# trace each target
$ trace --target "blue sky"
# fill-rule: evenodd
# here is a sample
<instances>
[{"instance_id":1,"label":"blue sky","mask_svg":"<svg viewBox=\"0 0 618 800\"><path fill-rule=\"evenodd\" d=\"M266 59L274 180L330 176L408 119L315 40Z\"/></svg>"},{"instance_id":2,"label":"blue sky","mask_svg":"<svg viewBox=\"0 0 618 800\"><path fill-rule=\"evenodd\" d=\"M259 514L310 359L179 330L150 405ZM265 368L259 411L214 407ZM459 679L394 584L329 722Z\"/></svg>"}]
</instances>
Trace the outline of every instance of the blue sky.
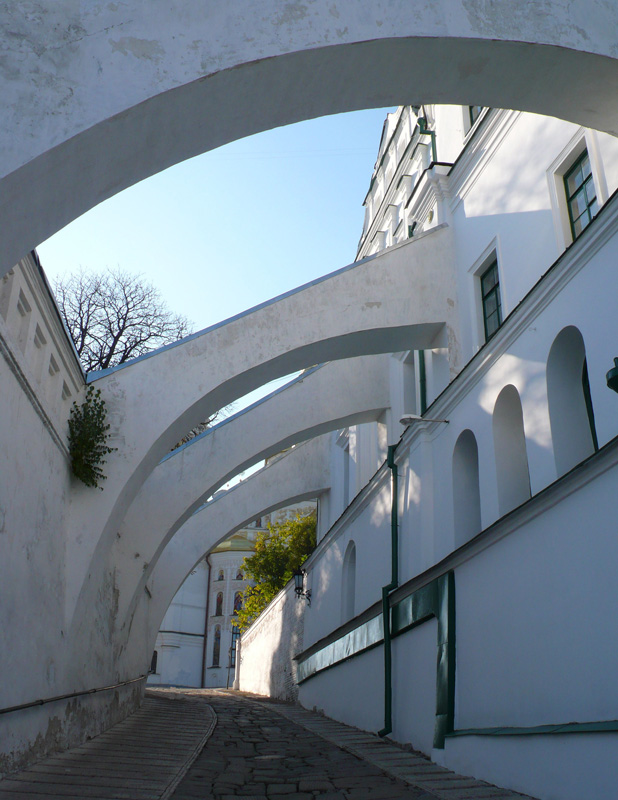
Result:
<instances>
[{"instance_id":1,"label":"blue sky","mask_svg":"<svg viewBox=\"0 0 618 800\"><path fill-rule=\"evenodd\" d=\"M188 316L197 331L353 261L362 226L364 200L376 156L386 108L332 116L284 127L241 140L173 167L129 189L91 210L37 248L49 278L83 268L98 270L110 266L145 275L160 290L170 309Z\"/></svg>"}]
</instances>

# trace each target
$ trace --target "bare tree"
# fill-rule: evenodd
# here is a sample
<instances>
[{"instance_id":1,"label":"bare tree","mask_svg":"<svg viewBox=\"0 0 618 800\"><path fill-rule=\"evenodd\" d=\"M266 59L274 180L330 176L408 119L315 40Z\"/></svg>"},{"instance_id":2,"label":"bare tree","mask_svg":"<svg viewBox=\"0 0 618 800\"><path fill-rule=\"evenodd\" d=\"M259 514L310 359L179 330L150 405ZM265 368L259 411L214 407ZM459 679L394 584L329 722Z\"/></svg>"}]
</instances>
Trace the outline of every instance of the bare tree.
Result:
<instances>
[{"instance_id":1,"label":"bare tree","mask_svg":"<svg viewBox=\"0 0 618 800\"><path fill-rule=\"evenodd\" d=\"M118 365L158 347L177 340L190 333L190 324L186 317L169 312L156 287L144 281L142 275L132 275L121 270L111 270L101 273L88 272L82 269L79 273L57 280L54 287L61 314L73 340L84 369L88 372Z\"/></svg>"},{"instance_id":2,"label":"bare tree","mask_svg":"<svg viewBox=\"0 0 618 800\"><path fill-rule=\"evenodd\" d=\"M115 366L188 335L191 331L188 319L167 309L158 291L153 285L146 283L141 275L132 275L121 270L108 270L100 274L83 270L67 278L55 280L54 288L59 309L86 372ZM176 449L204 431L216 420L229 414L233 408L232 404L220 410L188 432L172 449Z\"/></svg>"}]
</instances>

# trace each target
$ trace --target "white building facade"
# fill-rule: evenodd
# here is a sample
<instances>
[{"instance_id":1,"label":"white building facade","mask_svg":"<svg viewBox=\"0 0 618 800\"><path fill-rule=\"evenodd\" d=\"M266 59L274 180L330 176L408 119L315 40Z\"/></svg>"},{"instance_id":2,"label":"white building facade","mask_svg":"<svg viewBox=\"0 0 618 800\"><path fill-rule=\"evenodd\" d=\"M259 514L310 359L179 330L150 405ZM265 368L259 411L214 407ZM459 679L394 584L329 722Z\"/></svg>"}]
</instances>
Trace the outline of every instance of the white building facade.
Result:
<instances>
[{"instance_id":1,"label":"white building facade","mask_svg":"<svg viewBox=\"0 0 618 800\"><path fill-rule=\"evenodd\" d=\"M153 685L170 685L180 687L227 688L233 684L236 660L236 644L240 634L235 622L236 613L242 606L242 594L252 583L245 575L243 560L254 553L256 536L266 531L269 525L279 523L298 514L304 516L317 510L315 501L278 509L255 520L250 526L241 529L215 547L191 572L174 597L166 613L157 636L148 684Z\"/></svg>"},{"instance_id":2,"label":"white building facade","mask_svg":"<svg viewBox=\"0 0 618 800\"><path fill-rule=\"evenodd\" d=\"M247 6L239 16L230 4L187 0L185 13L153 16L146 4L35 4L31 15L8 3L0 11L6 56L0 177L0 266L3 276L19 262L23 270L1 301L0 664L0 775L95 735L139 706L160 622L179 587L208 551L263 513L317 495L321 541L307 568L313 599L295 636L300 700L374 729L386 730L389 675L393 734L418 743L448 765L547 797L614 797L616 784L615 619L613 612L613 452L618 431L615 396L604 383L616 353L614 277L618 256L615 139L589 129L618 134L616 5L602 0L533 0L518 14L507 4L465 0L409 0L384 4L316 2L283 16L278 2ZM460 106L420 109L419 152L400 170L387 133L376 173L359 261L119 368L85 377L53 316L53 297L23 261L34 246L104 199L186 158L259 131L325 114L427 100ZM83 402L88 382L99 388L108 412L110 445L103 491L88 489L71 476L66 423L72 401ZM170 448L210 414L272 380L316 365L302 380L171 455ZM215 491L248 467L295 444L289 453L195 515ZM409 110L396 135L416 136ZM469 102L530 113L470 110ZM128 43L147 42L149 47L117 47L119 29ZM422 667L439 661L438 678ZM374 380L388 360L388 379Z\"/></svg>"},{"instance_id":3,"label":"white building facade","mask_svg":"<svg viewBox=\"0 0 618 800\"><path fill-rule=\"evenodd\" d=\"M301 649L288 653L296 671L300 703L351 724L408 742L447 767L543 798L613 797L618 780L618 693L614 685L618 656L613 573L617 555L612 489L618 476L618 399L605 382L618 350L618 331L612 318L618 284L615 271L618 170L618 143L614 138L553 119L499 109L424 106L399 108L386 121L369 193L358 257L410 248L448 226L453 237L459 317L457 342L441 330L430 349L394 353L391 359L391 404L381 420L332 433L330 510L320 516L319 546L305 565L312 604L296 600L289 586L274 605L302 604ZM269 638L255 635L259 621L241 639L240 689L259 691ZM459 347L463 368L454 371L447 355ZM287 637L285 629L272 639L271 650Z\"/></svg>"},{"instance_id":4,"label":"white building facade","mask_svg":"<svg viewBox=\"0 0 618 800\"><path fill-rule=\"evenodd\" d=\"M185 687L225 687L229 685L235 662L235 642L238 634L234 624L234 613L239 607L239 597L248 584L242 569L242 561L253 552L258 525L240 530L219 545L193 569L176 594L162 622L156 641L149 684Z\"/></svg>"}]
</instances>

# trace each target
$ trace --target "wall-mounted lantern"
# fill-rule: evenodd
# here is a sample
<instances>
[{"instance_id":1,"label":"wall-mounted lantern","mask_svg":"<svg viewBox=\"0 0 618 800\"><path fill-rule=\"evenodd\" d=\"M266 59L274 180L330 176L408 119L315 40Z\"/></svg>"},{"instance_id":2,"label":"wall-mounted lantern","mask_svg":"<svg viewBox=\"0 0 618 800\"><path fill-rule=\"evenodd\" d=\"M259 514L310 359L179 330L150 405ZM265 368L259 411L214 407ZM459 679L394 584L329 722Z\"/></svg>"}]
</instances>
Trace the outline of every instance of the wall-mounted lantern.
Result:
<instances>
[{"instance_id":1,"label":"wall-mounted lantern","mask_svg":"<svg viewBox=\"0 0 618 800\"><path fill-rule=\"evenodd\" d=\"M618 358L614 358L614 362L615 366L606 373L607 386L614 391L618 393Z\"/></svg>"},{"instance_id":2,"label":"wall-mounted lantern","mask_svg":"<svg viewBox=\"0 0 618 800\"><path fill-rule=\"evenodd\" d=\"M308 605L311 605L311 590L304 590L304 580L306 575L306 571L299 568L294 573L295 590L297 597L297 599L301 599L303 596L307 601Z\"/></svg>"}]
</instances>

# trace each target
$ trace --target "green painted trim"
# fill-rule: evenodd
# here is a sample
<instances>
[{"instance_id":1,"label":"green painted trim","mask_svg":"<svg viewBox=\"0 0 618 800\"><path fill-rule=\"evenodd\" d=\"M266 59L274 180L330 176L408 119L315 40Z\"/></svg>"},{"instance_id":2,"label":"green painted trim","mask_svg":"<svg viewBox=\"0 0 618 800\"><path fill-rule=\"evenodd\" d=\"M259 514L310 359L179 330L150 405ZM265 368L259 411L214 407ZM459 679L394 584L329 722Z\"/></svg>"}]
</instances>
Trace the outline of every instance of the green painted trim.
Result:
<instances>
[{"instance_id":1,"label":"green painted trim","mask_svg":"<svg viewBox=\"0 0 618 800\"><path fill-rule=\"evenodd\" d=\"M379 615L360 625L306 658L298 661L297 674L297 683L300 684L326 669L348 660L353 657L361 654L383 642L382 616Z\"/></svg>"},{"instance_id":2,"label":"green painted trim","mask_svg":"<svg viewBox=\"0 0 618 800\"><path fill-rule=\"evenodd\" d=\"M392 732L392 664L391 631L392 626L389 597L390 593L399 587L398 576L398 498L399 494L398 485L398 468L394 458L397 445L389 445L387 456L387 465L391 472L391 581L386 585L382 587L382 609L384 648L384 727L378 732L378 736L385 736Z\"/></svg>"},{"instance_id":3,"label":"green painted trim","mask_svg":"<svg viewBox=\"0 0 618 800\"><path fill-rule=\"evenodd\" d=\"M582 723L574 722L562 724L553 724L528 727L471 728L454 730L447 734L447 738L463 736L521 736L559 734L608 733L618 732L618 720Z\"/></svg>"},{"instance_id":4,"label":"green painted trim","mask_svg":"<svg viewBox=\"0 0 618 800\"><path fill-rule=\"evenodd\" d=\"M438 580L436 579L394 605L392 611L392 618L393 636L399 635L435 616L438 606Z\"/></svg>"},{"instance_id":5,"label":"green painted trim","mask_svg":"<svg viewBox=\"0 0 618 800\"><path fill-rule=\"evenodd\" d=\"M405 597L391 608L390 640L435 617L438 623L436 687L436 716L434 734L434 748L443 750L445 737L453 733L454 722L455 672L455 574L451 571L439 577ZM381 614L359 626L298 663L298 685L323 671L363 653L385 641L383 623L388 617Z\"/></svg>"},{"instance_id":6,"label":"green painted trim","mask_svg":"<svg viewBox=\"0 0 618 800\"><path fill-rule=\"evenodd\" d=\"M427 394L426 371L425 353L423 349L418 351L419 359L419 383L420 405L420 412L421 416L424 415L427 409Z\"/></svg>"}]
</instances>

